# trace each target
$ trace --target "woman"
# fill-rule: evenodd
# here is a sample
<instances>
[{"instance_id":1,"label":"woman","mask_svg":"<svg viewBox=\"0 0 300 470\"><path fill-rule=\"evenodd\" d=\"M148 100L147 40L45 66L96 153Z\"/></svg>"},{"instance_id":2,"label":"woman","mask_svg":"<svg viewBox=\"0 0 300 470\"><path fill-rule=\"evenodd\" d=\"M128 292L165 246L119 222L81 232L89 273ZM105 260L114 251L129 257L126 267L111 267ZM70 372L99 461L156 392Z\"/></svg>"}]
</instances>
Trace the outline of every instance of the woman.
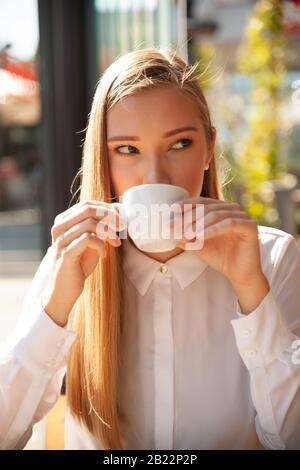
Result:
<instances>
[{"instance_id":1,"label":"woman","mask_svg":"<svg viewBox=\"0 0 300 470\"><path fill-rule=\"evenodd\" d=\"M1 365L1 396L3 415L0 426L0 440L2 448L22 448L30 436L32 425L50 410L58 398L67 363L67 409L65 425L67 449L300 449L300 368L295 354L300 327L300 252L294 238L281 230L256 225L238 204L225 202L218 178L214 150L216 133L194 69L171 51L150 48L129 53L116 60L105 72L96 90L88 125L84 148L80 202L58 216L52 228L52 243L35 276L24 302L22 319ZM204 246L198 251L187 251L184 237L173 251L162 253L144 253L138 249L130 238L121 240L118 234L123 221L112 204L130 187L147 183L165 183L180 186L188 191L192 205L204 204ZM109 239L105 235L104 209L118 216L118 227L109 227Z\"/></svg>"}]
</instances>

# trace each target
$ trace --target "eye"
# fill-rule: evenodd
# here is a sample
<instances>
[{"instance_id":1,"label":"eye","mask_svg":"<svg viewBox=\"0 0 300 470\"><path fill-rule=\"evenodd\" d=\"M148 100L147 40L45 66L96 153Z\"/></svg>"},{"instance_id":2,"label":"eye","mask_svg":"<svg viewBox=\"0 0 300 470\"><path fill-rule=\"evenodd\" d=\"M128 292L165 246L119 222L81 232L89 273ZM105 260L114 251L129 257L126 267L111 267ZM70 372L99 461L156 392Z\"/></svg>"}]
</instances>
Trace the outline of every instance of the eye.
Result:
<instances>
[{"instance_id":1,"label":"eye","mask_svg":"<svg viewBox=\"0 0 300 470\"><path fill-rule=\"evenodd\" d=\"M118 149L127 149L125 148L132 150L132 149L136 149L137 151L136 147L129 145L124 145L122 146L116 147L115 150L117 153L129 155L133 153L134 152L128 151L130 152L123 152L122 150L122 152Z\"/></svg>"},{"instance_id":2,"label":"eye","mask_svg":"<svg viewBox=\"0 0 300 470\"><path fill-rule=\"evenodd\" d=\"M184 146L182 147L176 148L180 150L180 149L190 146L192 144L192 140L187 138L183 138L185 139L182 139L176 142L171 148L174 148L176 144L177 145L181 143L184 143Z\"/></svg>"},{"instance_id":3,"label":"eye","mask_svg":"<svg viewBox=\"0 0 300 470\"><path fill-rule=\"evenodd\" d=\"M117 153L127 155L133 155L137 153L138 151L139 150L135 147L130 145L122 145L124 146L119 146L114 149ZM192 140L188 138L184 138L177 141L171 148L175 148L177 150L181 150L185 148L190 146L192 144ZM182 144L184 145L176 148L175 146L182 145ZM123 150L121 151L120 149L125 149L125 151Z\"/></svg>"}]
</instances>

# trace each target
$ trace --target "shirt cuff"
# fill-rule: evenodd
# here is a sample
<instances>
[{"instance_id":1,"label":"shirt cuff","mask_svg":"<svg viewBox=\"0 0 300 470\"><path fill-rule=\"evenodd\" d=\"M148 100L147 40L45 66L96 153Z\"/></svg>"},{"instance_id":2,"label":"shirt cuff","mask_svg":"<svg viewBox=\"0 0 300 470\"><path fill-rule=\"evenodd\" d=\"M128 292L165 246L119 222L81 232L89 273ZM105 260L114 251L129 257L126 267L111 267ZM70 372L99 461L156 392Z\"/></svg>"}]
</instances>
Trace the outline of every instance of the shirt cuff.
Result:
<instances>
[{"instance_id":1,"label":"shirt cuff","mask_svg":"<svg viewBox=\"0 0 300 470\"><path fill-rule=\"evenodd\" d=\"M55 323L44 310L40 301L35 306L35 310L32 321L28 320L28 325L18 333L18 328L12 338L12 343L9 348L9 353L18 359L21 364L32 372L33 370L41 372L47 370L51 371L56 370L65 362L68 352L77 336L77 333L60 326Z\"/></svg>"},{"instance_id":2,"label":"shirt cuff","mask_svg":"<svg viewBox=\"0 0 300 470\"><path fill-rule=\"evenodd\" d=\"M240 306L236 298L236 313L238 318L231 320L231 322L234 332L237 346L242 359L248 369L259 367L264 367L276 358L278 358L283 351L291 347L291 343L294 341L294 336L290 331L285 320L280 311L271 288L257 308L247 315L241 314Z\"/></svg>"}]
</instances>

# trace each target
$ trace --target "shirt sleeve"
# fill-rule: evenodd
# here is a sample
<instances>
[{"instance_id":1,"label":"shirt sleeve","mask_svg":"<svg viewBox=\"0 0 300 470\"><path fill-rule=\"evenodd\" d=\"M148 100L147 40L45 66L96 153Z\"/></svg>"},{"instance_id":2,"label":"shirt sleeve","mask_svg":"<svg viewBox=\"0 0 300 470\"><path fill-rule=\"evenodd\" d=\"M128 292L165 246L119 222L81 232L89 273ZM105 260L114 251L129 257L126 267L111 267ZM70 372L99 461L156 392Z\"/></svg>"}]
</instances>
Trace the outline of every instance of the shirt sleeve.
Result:
<instances>
[{"instance_id":1,"label":"shirt sleeve","mask_svg":"<svg viewBox=\"0 0 300 470\"><path fill-rule=\"evenodd\" d=\"M23 302L19 321L13 333L8 339L5 346L0 355L0 449L20 449L24 448L32 433L33 425L44 417L47 412L53 407L59 397L66 366L68 352L76 337L76 333L68 329L68 325L63 328L56 324L44 311L41 300L41 296L49 280L49 269L51 258L51 246L43 259L31 283Z\"/></svg>"},{"instance_id":2,"label":"shirt sleeve","mask_svg":"<svg viewBox=\"0 0 300 470\"><path fill-rule=\"evenodd\" d=\"M270 290L257 308L248 315L242 313L237 299L236 301L236 318L231 321L239 353L250 374L251 395L257 414L255 419L257 436L265 449L300 449L300 251L296 241L290 234L278 238L278 247L270 253L270 258L275 258L269 280Z\"/></svg>"}]
</instances>

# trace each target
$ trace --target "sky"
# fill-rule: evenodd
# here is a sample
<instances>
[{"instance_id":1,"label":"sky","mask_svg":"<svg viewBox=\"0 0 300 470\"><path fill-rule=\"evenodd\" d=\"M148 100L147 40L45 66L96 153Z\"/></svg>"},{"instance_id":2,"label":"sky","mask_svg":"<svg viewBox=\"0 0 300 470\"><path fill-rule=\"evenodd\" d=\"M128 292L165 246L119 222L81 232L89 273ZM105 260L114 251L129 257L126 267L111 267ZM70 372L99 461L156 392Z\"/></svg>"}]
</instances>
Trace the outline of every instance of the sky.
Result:
<instances>
[{"instance_id":1,"label":"sky","mask_svg":"<svg viewBox=\"0 0 300 470\"><path fill-rule=\"evenodd\" d=\"M38 44L39 37L38 24L38 17L37 0L0 0L0 50L8 43L12 44L10 51L12 55L21 60L30 60L35 54Z\"/></svg>"}]
</instances>

